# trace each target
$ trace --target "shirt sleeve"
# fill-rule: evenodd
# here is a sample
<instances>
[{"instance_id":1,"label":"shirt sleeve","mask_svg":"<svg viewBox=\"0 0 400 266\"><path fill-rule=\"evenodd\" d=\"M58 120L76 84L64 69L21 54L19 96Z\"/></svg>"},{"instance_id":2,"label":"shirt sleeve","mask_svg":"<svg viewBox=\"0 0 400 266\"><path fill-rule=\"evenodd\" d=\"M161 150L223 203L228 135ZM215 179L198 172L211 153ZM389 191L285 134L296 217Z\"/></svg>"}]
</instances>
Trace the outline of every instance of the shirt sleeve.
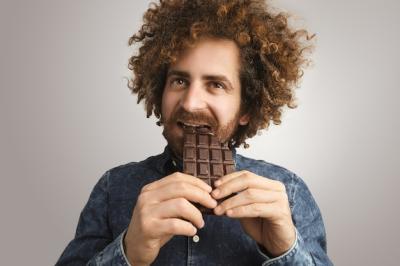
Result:
<instances>
[{"instance_id":1,"label":"shirt sleeve","mask_svg":"<svg viewBox=\"0 0 400 266\"><path fill-rule=\"evenodd\" d=\"M263 248L257 245L257 251L266 259L261 266L278 266L301 265L333 265L327 255L326 235L321 213L316 203L304 181L298 177L294 175L294 184L293 188L291 209L292 213L292 218L296 228L296 238L295 242L289 250L283 254L277 257L271 258L268 256Z\"/></svg>"},{"instance_id":2,"label":"shirt sleeve","mask_svg":"<svg viewBox=\"0 0 400 266\"><path fill-rule=\"evenodd\" d=\"M123 242L124 234L126 230L114 239L108 224L108 191L107 186L108 184L109 172L106 172L100 179L91 193L88 201L82 211L80 215L74 239L67 246L57 262L56 266L67 265L87 265L91 266L96 265L113 265L130 266L125 256L123 248Z\"/></svg>"}]
</instances>

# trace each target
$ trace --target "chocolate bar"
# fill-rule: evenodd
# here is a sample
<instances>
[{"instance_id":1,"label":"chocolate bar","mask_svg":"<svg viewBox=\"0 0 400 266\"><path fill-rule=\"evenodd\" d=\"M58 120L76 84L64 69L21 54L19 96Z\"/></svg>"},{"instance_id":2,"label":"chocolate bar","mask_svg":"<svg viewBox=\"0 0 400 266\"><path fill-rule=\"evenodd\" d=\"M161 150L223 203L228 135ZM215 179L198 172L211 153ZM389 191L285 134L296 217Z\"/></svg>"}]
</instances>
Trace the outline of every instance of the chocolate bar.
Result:
<instances>
[{"instance_id":1,"label":"chocolate bar","mask_svg":"<svg viewBox=\"0 0 400 266\"><path fill-rule=\"evenodd\" d=\"M208 127L198 126L184 126L184 136L183 159L183 172L195 176L199 178L208 184L214 189L215 187L214 182L224 175L234 172L235 168L232 152L229 148L227 143L221 143L216 136L212 133ZM198 207L203 214L213 214L213 210L205 207L197 203L196 207ZM218 200L219 203L228 197Z\"/></svg>"}]
</instances>

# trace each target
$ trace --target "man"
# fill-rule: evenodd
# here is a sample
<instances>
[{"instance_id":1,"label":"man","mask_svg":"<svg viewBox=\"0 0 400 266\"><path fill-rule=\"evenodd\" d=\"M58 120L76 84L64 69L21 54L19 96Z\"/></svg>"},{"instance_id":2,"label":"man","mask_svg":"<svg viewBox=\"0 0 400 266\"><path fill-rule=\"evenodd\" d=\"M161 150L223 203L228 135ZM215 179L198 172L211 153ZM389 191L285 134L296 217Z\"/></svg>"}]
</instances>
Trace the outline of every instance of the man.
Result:
<instances>
[{"instance_id":1,"label":"man","mask_svg":"<svg viewBox=\"0 0 400 266\"><path fill-rule=\"evenodd\" d=\"M293 87L301 76L301 68L305 60L302 52L308 47L299 40L308 33L304 31L293 31L287 24L286 15L272 15L263 1L250 0L220 1L161 1L158 5L154 4L144 15L145 23L139 33L131 37L130 43L143 42L138 55L131 57L130 67L136 75L129 86L138 96L138 103L144 98L148 117L153 113L161 120L157 123L164 126L163 134L168 143L163 153L140 162L123 165L107 171L96 185L80 217L75 237L66 248L57 265L223 265L331 265L326 253L325 230L320 212L306 185L297 175L283 168L269 163L240 156L235 149L261 129L266 128L271 120L279 125L282 106L293 107ZM185 124L209 126L221 142L228 142L233 151L236 171L219 179L213 188L196 177L182 173L183 128ZM213 209L214 215L202 215L196 204ZM218 204L216 200L231 196Z\"/></svg>"}]
</instances>

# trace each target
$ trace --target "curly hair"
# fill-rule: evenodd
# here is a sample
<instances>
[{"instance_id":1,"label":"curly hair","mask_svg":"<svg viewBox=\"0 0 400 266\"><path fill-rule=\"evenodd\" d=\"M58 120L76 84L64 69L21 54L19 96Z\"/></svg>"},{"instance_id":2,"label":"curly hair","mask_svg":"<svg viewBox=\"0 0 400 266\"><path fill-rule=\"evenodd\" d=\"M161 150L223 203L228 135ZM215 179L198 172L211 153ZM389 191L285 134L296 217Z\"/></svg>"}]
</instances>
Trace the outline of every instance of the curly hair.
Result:
<instances>
[{"instance_id":1,"label":"curly hair","mask_svg":"<svg viewBox=\"0 0 400 266\"><path fill-rule=\"evenodd\" d=\"M160 0L158 4L152 2L142 18L144 23L139 31L129 38L129 45L136 43L141 43L137 55L132 56L129 60L129 69L133 71L134 77L129 80L128 87L132 92L137 94L137 103L144 99L148 118L154 113L157 118L161 118L161 106L163 90L169 65L175 62L183 50L194 45L201 38L206 37L228 39L235 42L240 52L240 66L239 77L241 85L241 113L251 114L249 122L246 126L240 126L235 133L231 142L235 148L243 144L248 147L245 140L254 136L259 130L268 128L271 121L277 125L281 123L282 107L287 106L291 108L296 108L294 92L303 73L303 69L309 61L306 57L304 52L312 48L308 41L312 38L305 29L295 30L288 23L289 14L283 13L273 14L265 0Z\"/></svg>"}]
</instances>

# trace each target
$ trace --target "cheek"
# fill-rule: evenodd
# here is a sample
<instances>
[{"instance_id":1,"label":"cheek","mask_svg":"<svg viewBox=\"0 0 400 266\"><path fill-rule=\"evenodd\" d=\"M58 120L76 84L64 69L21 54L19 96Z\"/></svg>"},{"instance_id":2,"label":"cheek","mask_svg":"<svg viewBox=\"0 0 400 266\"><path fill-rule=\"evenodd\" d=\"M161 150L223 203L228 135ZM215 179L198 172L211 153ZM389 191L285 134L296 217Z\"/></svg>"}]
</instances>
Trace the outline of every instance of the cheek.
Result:
<instances>
[{"instance_id":1,"label":"cheek","mask_svg":"<svg viewBox=\"0 0 400 266\"><path fill-rule=\"evenodd\" d=\"M228 97L230 98L225 98L216 100L212 102L212 106L210 103L210 108L212 108L213 112L216 116L220 124L226 124L232 120L235 116L239 110L239 107L240 101L233 97L232 98Z\"/></svg>"},{"instance_id":2,"label":"cheek","mask_svg":"<svg viewBox=\"0 0 400 266\"><path fill-rule=\"evenodd\" d=\"M166 119L168 119L172 111L173 107L173 98L171 97L171 93L166 92L164 88L164 92L162 98L162 103L161 108L162 116Z\"/></svg>"}]
</instances>

